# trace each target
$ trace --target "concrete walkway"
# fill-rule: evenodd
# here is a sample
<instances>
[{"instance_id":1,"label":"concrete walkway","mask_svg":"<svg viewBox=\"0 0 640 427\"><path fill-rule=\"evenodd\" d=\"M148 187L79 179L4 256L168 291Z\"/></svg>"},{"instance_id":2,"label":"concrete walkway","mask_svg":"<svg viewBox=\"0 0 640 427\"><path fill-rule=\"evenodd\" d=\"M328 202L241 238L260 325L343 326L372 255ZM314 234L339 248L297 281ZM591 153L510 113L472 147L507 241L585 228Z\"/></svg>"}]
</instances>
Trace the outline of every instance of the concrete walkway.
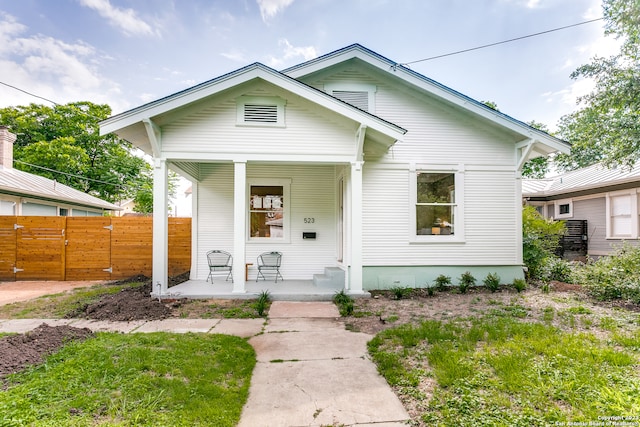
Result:
<instances>
[{"instance_id":1,"label":"concrete walkway","mask_svg":"<svg viewBox=\"0 0 640 427\"><path fill-rule=\"evenodd\" d=\"M368 358L366 344L371 339L371 335L346 331L338 320L339 314L334 304L327 302L303 302L273 301L267 322L262 319L168 319L156 321L109 322L77 319L40 319L0 320L0 332L27 332L44 322L50 325L70 325L76 327L87 327L95 331L140 332L194 332L227 334L248 338L257 355L257 364L253 373L248 400L244 407L239 427L339 426L380 427L406 426L409 416L396 396Z\"/></svg>"}]
</instances>

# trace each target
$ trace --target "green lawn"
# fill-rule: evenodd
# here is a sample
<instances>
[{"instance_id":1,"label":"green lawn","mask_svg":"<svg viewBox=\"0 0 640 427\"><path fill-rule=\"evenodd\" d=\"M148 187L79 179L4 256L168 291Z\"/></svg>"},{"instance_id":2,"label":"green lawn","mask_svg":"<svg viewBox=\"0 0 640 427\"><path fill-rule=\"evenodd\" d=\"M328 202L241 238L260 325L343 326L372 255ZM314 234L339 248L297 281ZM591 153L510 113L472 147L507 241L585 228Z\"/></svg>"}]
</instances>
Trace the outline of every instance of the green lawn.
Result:
<instances>
[{"instance_id":1,"label":"green lawn","mask_svg":"<svg viewBox=\"0 0 640 427\"><path fill-rule=\"evenodd\" d=\"M405 325L379 333L369 344L369 349L381 373L395 389L400 398L414 410L414 419L423 426L545 426L573 422L602 422L600 417L623 416L636 423L640 421L640 329L624 332L611 327L608 334L566 331L544 322L523 321L518 313L505 310L476 318L441 321L428 320L416 325Z\"/></svg>"},{"instance_id":2,"label":"green lawn","mask_svg":"<svg viewBox=\"0 0 640 427\"><path fill-rule=\"evenodd\" d=\"M256 362L255 352L245 339L230 336L211 334L171 334L167 333L133 334L99 333L95 338L79 343L70 343L59 352L49 357L44 364L8 377L7 385L0 393L0 426L196 426L200 425L235 426L239 420L242 408L247 398L251 375Z\"/></svg>"}]
</instances>

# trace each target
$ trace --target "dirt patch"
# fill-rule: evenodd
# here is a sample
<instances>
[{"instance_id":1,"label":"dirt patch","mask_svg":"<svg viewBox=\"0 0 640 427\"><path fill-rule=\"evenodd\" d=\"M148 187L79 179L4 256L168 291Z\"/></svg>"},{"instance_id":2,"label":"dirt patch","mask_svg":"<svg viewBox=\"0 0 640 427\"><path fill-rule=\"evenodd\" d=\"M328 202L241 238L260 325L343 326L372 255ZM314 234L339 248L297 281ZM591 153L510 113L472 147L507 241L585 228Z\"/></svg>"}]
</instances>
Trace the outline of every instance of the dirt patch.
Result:
<instances>
[{"instance_id":1,"label":"dirt patch","mask_svg":"<svg viewBox=\"0 0 640 427\"><path fill-rule=\"evenodd\" d=\"M136 282L143 282L142 286L127 287L115 294L106 295L96 302L83 306L78 310L65 316L69 318L82 317L97 320L126 321L139 320L158 320L172 317L172 309L170 305L150 297L152 290L152 282L147 276L135 276L122 281L114 282L113 285L118 285ZM181 275L169 278L169 286L173 286L189 279L189 271Z\"/></svg>"},{"instance_id":2,"label":"dirt patch","mask_svg":"<svg viewBox=\"0 0 640 427\"><path fill-rule=\"evenodd\" d=\"M593 330L593 325L598 325L603 318L616 319L620 325L640 323L639 309L637 305L624 304L600 303L589 298L580 286L558 282L553 284L550 292L545 292L541 289L533 287L519 294L513 289L505 287L493 293L483 287L473 288L464 294L450 290L429 295L421 290L398 300L391 291L372 291L372 299L355 299L354 316L340 318L347 329L374 335L386 329L409 323L418 323L424 320L436 320L445 321L449 319L481 316L487 314L516 316L525 321L544 321L558 327L576 331L583 330Z\"/></svg>"},{"instance_id":3,"label":"dirt patch","mask_svg":"<svg viewBox=\"0 0 640 427\"><path fill-rule=\"evenodd\" d=\"M89 338L94 335L90 329L86 328L76 328L69 326L59 326L53 327L43 323L35 329L27 333L23 334L6 336L0 339L0 378L4 378L6 375L18 372L28 366L42 363L47 355L51 354L59 350L62 346L71 341L81 341Z\"/></svg>"},{"instance_id":4,"label":"dirt patch","mask_svg":"<svg viewBox=\"0 0 640 427\"><path fill-rule=\"evenodd\" d=\"M172 309L161 302L150 297L151 290L152 286L150 280L141 286L124 288L118 293L104 296L98 301L87 305L76 311L66 316L70 318L81 317L97 320L126 321L139 320L157 320L171 317Z\"/></svg>"}]
</instances>

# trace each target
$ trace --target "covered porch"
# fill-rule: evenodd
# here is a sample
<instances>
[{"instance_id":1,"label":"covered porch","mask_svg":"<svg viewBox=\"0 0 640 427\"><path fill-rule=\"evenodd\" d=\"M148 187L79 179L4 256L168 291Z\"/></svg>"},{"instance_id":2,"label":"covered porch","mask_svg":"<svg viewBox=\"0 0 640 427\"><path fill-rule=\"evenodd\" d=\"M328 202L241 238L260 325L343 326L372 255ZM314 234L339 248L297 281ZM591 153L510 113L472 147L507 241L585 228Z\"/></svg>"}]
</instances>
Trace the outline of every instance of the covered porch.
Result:
<instances>
[{"instance_id":1,"label":"covered porch","mask_svg":"<svg viewBox=\"0 0 640 427\"><path fill-rule=\"evenodd\" d=\"M330 299L336 290L313 289L311 279L329 269L340 268L345 274L340 288L354 295L363 294L362 271L363 164L365 150L386 152L407 130L257 63L221 77L113 117L101 123L101 133L114 132L153 157L153 296L164 298L173 293L211 297L224 294L239 298L258 294L265 288L246 279L246 266L252 264L262 252L281 252L283 258L281 273L285 280L284 285L273 286L272 294L295 295L297 299L318 294ZM168 233L169 168L193 182L192 260L191 280L177 289L168 287L168 248L171 243ZM210 270L205 256L209 250L225 251L233 257L233 282L213 286L204 282Z\"/></svg>"},{"instance_id":2,"label":"covered porch","mask_svg":"<svg viewBox=\"0 0 640 427\"><path fill-rule=\"evenodd\" d=\"M257 299L262 292L268 292L271 300L290 301L331 301L336 293L344 289L338 287L315 286L312 280L288 280L275 282L271 281L246 281L245 286L245 293L234 292L231 281L217 280L212 283L202 280L189 280L180 284L168 288L167 293L161 297L168 299L178 298L201 299ZM362 297L371 297L368 292L356 295Z\"/></svg>"}]
</instances>

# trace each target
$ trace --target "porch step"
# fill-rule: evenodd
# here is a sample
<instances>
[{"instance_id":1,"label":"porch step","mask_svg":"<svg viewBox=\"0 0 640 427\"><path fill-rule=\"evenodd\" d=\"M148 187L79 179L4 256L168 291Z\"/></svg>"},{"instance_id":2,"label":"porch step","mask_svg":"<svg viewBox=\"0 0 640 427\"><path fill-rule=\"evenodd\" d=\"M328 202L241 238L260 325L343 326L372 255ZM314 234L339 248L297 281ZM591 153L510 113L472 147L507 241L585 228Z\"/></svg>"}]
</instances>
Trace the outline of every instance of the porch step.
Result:
<instances>
[{"instance_id":1,"label":"porch step","mask_svg":"<svg viewBox=\"0 0 640 427\"><path fill-rule=\"evenodd\" d=\"M341 269L337 267L326 267L324 270L324 274L313 274L313 284L318 287L340 289L344 288L345 278L345 272Z\"/></svg>"}]
</instances>

